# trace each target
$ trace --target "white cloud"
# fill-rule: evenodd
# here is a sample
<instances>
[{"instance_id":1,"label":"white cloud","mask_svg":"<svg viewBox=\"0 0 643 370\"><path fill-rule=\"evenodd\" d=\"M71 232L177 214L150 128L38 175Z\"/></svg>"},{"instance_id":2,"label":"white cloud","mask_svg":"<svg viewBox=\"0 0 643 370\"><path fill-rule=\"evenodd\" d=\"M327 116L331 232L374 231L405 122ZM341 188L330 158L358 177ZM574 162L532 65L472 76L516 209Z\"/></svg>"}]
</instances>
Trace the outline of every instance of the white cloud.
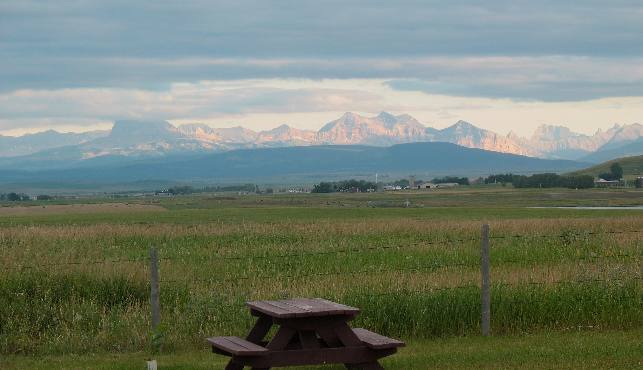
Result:
<instances>
[{"instance_id":1,"label":"white cloud","mask_svg":"<svg viewBox=\"0 0 643 370\"><path fill-rule=\"evenodd\" d=\"M256 79L254 80L206 81L173 84L167 91L83 88L54 90L20 90L0 95L0 132L20 133L45 129L68 129L74 127L84 129L104 128L107 122L122 118L145 119L166 119L176 123L202 122L217 126L240 125L259 130L271 128L284 122L300 128L316 129L345 111L354 111L373 115L383 110L411 114L427 125L444 127L462 119L502 133L512 130L527 136L540 124L564 124L576 130L588 133L600 128L605 128L616 122L627 123L638 122L643 115L643 97L604 98L578 102L548 102L494 98L452 96L421 91L392 89L386 79Z\"/></svg>"}]
</instances>

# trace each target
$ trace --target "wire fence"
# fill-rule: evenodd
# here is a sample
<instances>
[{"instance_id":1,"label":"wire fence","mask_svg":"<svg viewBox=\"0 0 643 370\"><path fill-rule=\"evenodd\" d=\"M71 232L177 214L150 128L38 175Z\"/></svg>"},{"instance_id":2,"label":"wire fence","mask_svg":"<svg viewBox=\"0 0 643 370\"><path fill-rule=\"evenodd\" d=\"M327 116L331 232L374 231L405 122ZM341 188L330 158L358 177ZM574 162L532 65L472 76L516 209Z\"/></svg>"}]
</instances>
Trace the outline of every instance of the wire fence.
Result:
<instances>
[{"instance_id":1,"label":"wire fence","mask_svg":"<svg viewBox=\"0 0 643 370\"><path fill-rule=\"evenodd\" d=\"M249 287L256 281L295 282L301 287L318 278L327 278L331 281L345 280L368 281L368 277L377 276L386 284L356 284L358 292L366 297L390 297L395 300L404 297L421 297L448 291L472 290L471 294L480 294L482 309L483 336L488 332L490 293L498 289L529 286L550 287L566 285L614 284L618 282L641 282L642 276L643 244L641 240L642 230L609 230L547 234L500 234L490 235L488 227L483 227L483 233L477 237L449 238L417 238L404 242L353 247L331 248L324 250L271 250L240 255L222 253L177 255L166 245L162 250L169 254L159 255L157 249L152 247L148 256L78 260L38 263L33 262L0 267L6 274L29 274L38 269L60 270L63 274L78 268L90 266L111 266L117 270L122 266L133 265L141 272L149 274L150 300L154 333L159 323L160 302L159 294L163 294L162 286L171 286L176 290L192 291L195 286L209 287L216 286L215 290L223 296L248 298L252 291ZM517 265L521 268L527 266L536 267L546 272L547 267L556 263L570 263L589 262L602 268L610 266L608 261L617 261L635 272L623 270L616 274L593 271L586 273L576 266L574 273L541 277L527 276L510 279L500 273L500 279L490 284L489 267ZM462 274L459 280L436 282L420 277L417 284L406 286L403 275L440 273L449 269L467 271L469 279L465 282ZM547 238L571 247L577 242L596 242L608 246L604 248L573 249L542 255L539 248ZM344 257L370 253L383 253L378 259L364 258L364 266L337 263ZM617 243L616 236L635 235L628 241L635 245L622 250L606 244ZM184 264L197 262L212 269L204 276L185 276L199 271ZM419 258L431 246L431 251L442 250L458 252L450 255L425 255ZM462 253L453 246L465 246L475 248ZM479 271L481 275L480 282L470 277ZM310 258L314 264L302 264L302 259ZM227 269L222 267L232 262L237 265ZM276 296L281 292L266 290L270 294ZM485 256L485 249L488 257L491 250L491 262ZM331 288L327 294L335 295ZM523 248L534 245L535 249ZM158 272L167 273L168 278Z\"/></svg>"}]
</instances>

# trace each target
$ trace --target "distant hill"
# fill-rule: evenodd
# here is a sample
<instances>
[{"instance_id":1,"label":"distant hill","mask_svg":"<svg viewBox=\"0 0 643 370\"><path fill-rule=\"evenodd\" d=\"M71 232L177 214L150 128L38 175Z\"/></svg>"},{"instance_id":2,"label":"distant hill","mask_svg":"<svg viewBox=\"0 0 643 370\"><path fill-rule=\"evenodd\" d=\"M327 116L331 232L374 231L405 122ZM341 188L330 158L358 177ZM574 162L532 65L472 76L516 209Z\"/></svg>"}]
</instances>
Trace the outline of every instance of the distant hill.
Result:
<instances>
[{"instance_id":1,"label":"distant hill","mask_svg":"<svg viewBox=\"0 0 643 370\"><path fill-rule=\"evenodd\" d=\"M533 172L562 172L581 168L587 164L564 160L548 160L470 148L442 142L400 144L388 147L352 145L334 146L311 146L276 148L247 149L197 156L170 156L158 158L144 159L124 165L119 165L116 159L105 162L89 162L95 164L70 169L5 172L0 181L17 183L60 182L89 184L126 183L145 181L168 181L183 182L196 181L218 183L248 181L269 183L314 182L321 179L372 176L376 173L400 176L416 175L425 178L441 175L455 174L465 176L473 176L504 172L524 173Z\"/></svg>"},{"instance_id":2,"label":"distant hill","mask_svg":"<svg viewBox=\"0 0 643 370\"><path fill-rule=\"evenodd\" d=\"M602 173L610 172L610 166L614 163L619 163L623 169L623 171L625 178L630 178L638 176L643 176L643 155L620 158L608 161L588 168L573 172L572 174L585 175L590 175L596 177Z\"/></svg>"},{"instance_id":3,"label":"distant hill","mask_svg":"<svg viewBox=\"0 0 643 370\"><path fill-rule=\"evenodd\" d=\"M620 145L611 144L601 148L597 151L588 155L582 157L582 161L593 163L598 163L611 160L615 158L643 155L643 138L639 138L639 139Z\"/></svg>"},{"instance_id":4,"label":"distant hill","mask_svg":"<svg viewBox=\"0 0 643 370\"><path fill-rule=\"evenodd\" d=\"M82 133L62 133L52 130L48 130L39 133L22 135L18 137L4 136L0 135L0 158L5 157L14 157L27 155L57 147L74 145L78 145L107 136L110 131L94 131Z\"/></svg>"}]
</instances>

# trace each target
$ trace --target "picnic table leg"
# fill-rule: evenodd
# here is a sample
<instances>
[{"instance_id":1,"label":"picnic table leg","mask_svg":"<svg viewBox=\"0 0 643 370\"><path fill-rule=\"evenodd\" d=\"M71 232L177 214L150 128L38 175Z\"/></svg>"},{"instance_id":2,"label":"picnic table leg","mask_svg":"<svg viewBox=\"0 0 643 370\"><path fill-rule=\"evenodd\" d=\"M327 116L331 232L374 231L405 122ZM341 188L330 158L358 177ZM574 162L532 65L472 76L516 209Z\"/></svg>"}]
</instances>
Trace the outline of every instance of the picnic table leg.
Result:
<instances>
[{"instance_id":1,"label":"picnic table leg","mask_svg":"<svg viewBox=\"0 0 643 370\"><path fill-rule=\"evenodd\" d=\"M282 326L280 326L277 332L273 338L267 346L267 349L272 350L284 350L296 333L296 332L293 328Z\"/></svg>"},{"instance_id":2,"label":"picnic table leg","mask_svg":"<svg viewBox=\"0 0 643 370\"><path fill-rule=\"evenodd\" d=\"M335 333L344 346L348 347L351 346L358 346L362 345L362 342L357 336L346 322L343 322L333 328Z\"/></svg>"},{"instance_id":3,"label":"picnic table leg","mask_svg":"<svg viewBox=\"0 0 643 370\"><path fill-rule=\"evenodd\" d=\"M246 339L251 342L260 345L260 343L269 331L273 324L272 320L269 316L261 315L257 320L256 324L251 330Z\"/></svg>"},{"instance_id":4,"label":"picnic table leg","mask_svg":"<svg viewBox=\"0 0 643 370\"><path fill-rule=\"evenodd\" d=\"M235 361L234 357L232 357L230 361L228 363L224 370L243 370L244 365L240 364Z\"/></svg>"},{"instance_id":5,"label":"picnic table leg","mask_svg":"<svg viewBox=\"0 0 643 370\"><path fill-rule=\"evenodd\" d=\"M334 333L344 346L348 347L351 346L358 346L362 345L362 342L353 331L348 324L344 322L343 324L338 325L333 328ZM355 364L346 363L345 365L347 369L364 370L385 370L376 360L372 362Z\"/></svg>"},{"instance_id":6,"label":"picnic table leg","mask_svg":"<svg viewBox=\"0 0 643 370\"><path fill-rule=\"evenodd\" d=\"M267 316L261 315L257 320L257 321L246 338L248 341L259 345L261 341L269 331L273 323L271 318ZM244 366L234 361L234 356L228 363L225 370L242 370ZM269 370L269 368L251 368L254 370Z\"/></svg>"}]
</instances>

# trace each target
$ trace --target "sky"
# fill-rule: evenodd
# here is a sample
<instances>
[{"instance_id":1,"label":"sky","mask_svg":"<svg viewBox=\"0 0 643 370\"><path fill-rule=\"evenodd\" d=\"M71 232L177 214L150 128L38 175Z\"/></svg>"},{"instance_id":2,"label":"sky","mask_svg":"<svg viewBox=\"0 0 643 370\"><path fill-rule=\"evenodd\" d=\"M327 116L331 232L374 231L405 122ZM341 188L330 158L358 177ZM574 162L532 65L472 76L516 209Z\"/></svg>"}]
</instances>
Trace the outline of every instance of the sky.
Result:
<instances>
[{"instance_id":1,"label":"sky","mask_svg":"<svg viewBox=\"0 0 643 370\"><path fill-rule=\"evenodd\" d=\"M373 116L381 111L411 114L426 125L441 129L461 119L501 133L514 132L527 137L541 124L563 125L587 134L619 124L643 122L643 2L626 0L530 1L525 0L447 1L421 0L294 0L184 0L180 1L4 0L0 2L0 135L15 135L46 130L83 131L108 128L117 119L162 119L177 124L201 121L215 127L242 126L256 130L269 129L285 123L298 128L315 129L349 111Z\"/></svg>"}]
</instances>

